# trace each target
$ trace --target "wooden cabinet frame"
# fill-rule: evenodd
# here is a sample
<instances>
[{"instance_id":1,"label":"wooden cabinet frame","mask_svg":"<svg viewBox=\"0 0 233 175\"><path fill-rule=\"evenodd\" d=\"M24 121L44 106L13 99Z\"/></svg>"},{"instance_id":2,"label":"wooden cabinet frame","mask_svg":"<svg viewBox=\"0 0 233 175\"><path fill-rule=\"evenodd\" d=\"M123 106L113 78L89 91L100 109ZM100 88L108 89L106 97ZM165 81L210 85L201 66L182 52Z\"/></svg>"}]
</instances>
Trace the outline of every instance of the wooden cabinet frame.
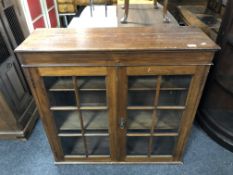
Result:
<instances>
[{"instance_id":1,"label":"wooden cabinet frame","mask_svg":"<svg viewBox=\"0 0 233 175\"><path fill-rule=\"evenodd\" d=\"M20 56L22 65L36 101L46 133L57 163L151 163L180 163L182 160L183 153L202 92L215 50L220 49L200 31L196 29L183 27L167 31L171 32L175 31L174 35L165 35L167 29L142 28L92 29L85 30L85 37L75 38L70 35L71 31L76 36L83 34L83 30L38 30L22 45L15 50ZM106 110L108 115L108 131L100 136L108 136L108 147L103 147L104 151L111 150L105 154L88 154L87 138L91 135L97 137L98 133L92 133L88 136L84 129L83 124L82 110L92 110L90 109ZM104 93L106 96L106 102L104 106L82 106L79 82L83 78L92 76L96 77L104 77ZM79 133L64 134L60 133L61 128L57 128L56 122L54 118L54 110L67 110L67 109L75 111L80 123L79 129ZM181 116L174 132L155 132L158 110L182 110L182 112L177 112ZM150 110L151 114L148 114L150 121L149 128L141 133L131 133L129 125L129 110ZM151 78L155 81L153 88L149 88L149 96L140 95L137 100L143 106L135 106L129 91L133 91L129 84L135 77L140 77L143 81L144 77ZM164 83L169 76L179 77L188 76L188 82L187 87L174 87L183 92L175 93L176 94L183 93L182 100L178 99L178 95L171 97L163 97L163 102L161 95L165 89L169 92L174 89L164 88ZM66 106L52 105L53 101L50 94L52 90L59 91L72 91L72 99L68 99L70 105ZM160 140L156 137L162 138L167 137L172 137L172 145L168 154L165 152L154 152L153 141L155 139ZM146 138L148 145L138 146L146 150L143 154L139 153L135 150L130 148L128 144L130 139L135 135ZM60 77L68 79L68 85L63 89L48 87L45 80ZM67 147L69 154L63 145L73 141L60 139L65 136L70 137L78 137L80 145L76 145L76 139L73 145ZM182 44L179 45L170 38L178 34L182 35ZM62 35L61 41L67 38L69 45L62 46L57 42ZM147 100L151 93L153 97L148 106L144 104L143 99ZM194 38L193 43L197 48L189 48L190 36ZM113 33L123 39L121 40L111 40ZM170 104L166 105L166 99L170 100L172 97L175 105ZM137 36L137 34L143 33L140 38L131 43ZM62 93L65 99L70 95ZM82 147L83 153L77 153ZM200 40L205 44L200 45ZM164 40L159 40L162 36ZM73 150L77 152L74 155Z\"/></svg>"},{"instance_id":2,"label":"wooden cabinet frame","mask_svg":"<svg viewBox=\"0 0 233 175\"><path fill-rule=\"evenodd\" d=\"M51 146L54 153L55 159L57 161L68 161L95 162L95 161L102 162L177 162L181 161L182 156L184 149L184 147L191 129L192 122L195 116L195 112L197 107L206 77L208 71L210 66L138 66L130 67L119 66L115 67L56 67L50 68L46 67L32 68L24 68L29 78L29 81L33 89L33 93L37 100L43 123ZM132 157L126 158L126 129L120 129L119 124L121 117L126 117L127 81L127 77L132 75L134 76L147 75L191 75L192 77L190 88L188 94L186 105L186 109L181 120L179 131L178 140L172 156L144 157ZM43 78L45 76L95 76L97 75L107 77L107 95L109 118L110 153L111 157L103 158L105 157L97 157L83 158L72 156L64 156L60 141L59 142L58 134L53 115L48 108L49 102L44 85Z\"/></svg>"}]
</instances>

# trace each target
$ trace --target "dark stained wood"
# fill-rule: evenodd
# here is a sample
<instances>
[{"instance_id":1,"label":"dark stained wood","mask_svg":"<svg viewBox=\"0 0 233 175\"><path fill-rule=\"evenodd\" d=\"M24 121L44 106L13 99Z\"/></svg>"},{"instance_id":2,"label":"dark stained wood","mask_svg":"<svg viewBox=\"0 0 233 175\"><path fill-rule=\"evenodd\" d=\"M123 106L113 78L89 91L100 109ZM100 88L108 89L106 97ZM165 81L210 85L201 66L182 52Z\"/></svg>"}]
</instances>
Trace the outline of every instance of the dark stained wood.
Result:
<instances>
[{"instance_id":1,"label":"dark stained wood","mask_svg":"<svg viewBox=\"0 0 233 175\"><path fill-rule=\"evenodd\" d=\"M186 110L183 114L179 131L179 137L178 139L176 148L174 150L174 160L181 160L184 151L185 145L188 139L188 137L191 131L191 127L196 114L196 112L202 93L207 77L209 70L210 66L206 66L204 67L197 67L197 70L194 76L190 86L189 94L187 98L186 105Z\"/></svg>"},{"instance_id":2,"label":"dark stained wood","mask_svg":"<svg viewBox=\"0 0 233 175\"><path fill-rule=\"evenodd\" d=\"M108 115L109 124L108 126L109 128L110 144L111 160L116 161L119 159L120 150L119 149L116 145L119 145L118 132L117 134L118 128L118 109L116 108L118 101L117 102L118 98L117 95L119 89L118 88L116 83L118 80L118 74L117 69L108 68L107 70L108 74L106 82L107 84L107 94L108 94L107 98L108 106L109 106Z\"/></svg>"},{"instance_id":3,"label":"dark stained wood","mask_svg":"<svg viewBox=\"0 0 233 175\"><path fill-rule=\"evenodd\" d=\"M193 27L179 27L169 26L165 28L159 26L155 28L150 27L146 28L145 27L133 28L110 28L107 30L104 28L100 28L72 29L38 29L33 32L16 50L16 52L67 52L65 51L73 52L77 51L82 52L89 51L87 52L96 51L100 52L107 51L125 51L123 52L139 50L144 51L163 51L193 50L215 50L219 48L216 44L203 33L200 29Z\"/></svg>"},{"instance_id":4,"label":"dark stained wood","mask_svg":"<svg viewBox=\"0 0 233 175\"><path fill-rule=\"evenodd\" d=\"M75 53L66 53L60 54L56 52L52 54L43 53L37 54L39 53L19 53L23 56L23 60L21 60L22 67L37 67L42 68L50 66L56 69L60 66L73 67L73 66L86 67L93 67L100 66L98 67L109 66L150 66L154 65L165 66L171 65L175 66L175 65L179 66L184 65L202 65L211 64L213 52L204 52L200 50L200 52L195 52L195 49L192 53L192 57L184 51L178 52L177 51L169 52L173 54L165 54L165 51L158 51L160 52L152 51L136 51L129 54L126 52L110 52L112 53L106 52L103 57L103 53L95 52L93 53L91 52L87 54L78 52L74 54Z\"/></svg>"},{"instance_id":5,"label":"dark stained wood","mask_svg":"<svg viewBox=\"0 0 233 175\"><path fill-rule=\"evenodd\" d=\"M26 69L24 70L29 81L28 82L29 84L36 102L40 115L40 117L43 123L44 128L47 133L49 133L48 138L50 145L54 154L54 157L56 161L60 161L64 159L63 153L59 139L57 135L57 131L54 120L53 116L50 110L48 109L49 105L47 97L46 92L42 78L39 76L38 71L37 69ZM37 85L35 87L35 83L36 81Z\"/></svg>"},{"instance_id":6,"label":"dark stained wood","mask_svg":"<svg viewBox=\"0 0 233 175\"><path fill-rule=\"evenodd\" d=\"M118 118L117 123L118 127L117 128L119 145L118 146L119 152L119 156L118 160L120 161L124 161L126 156L126 135L128 127L127 110L126 111L127 107L128 97L127 93L128 87L128 79L126 75L127 70L125 67L121 68L117 67L116 70L117 68L118 83L117 81L118 88L117 86L118 92L117 100ZM122 121L124 126L122 128L120 127Z\"/></svg>"},{"instance_id":7,"label":"dark stained wood","mask_svg":"<svg viewBox=\"0 0 233 175\"><path fill-rule=\"evenodd\" d=\"M21 57L21 62L27 75L28 80L42 117L43 124L57 162L67 163L110 162L115 163L150 162L165 162L169 163L180 162L196 110L214 53L219 47L198 29L190 27L173 27L163 28L118 28L76 30L62 29L36 30L16 51ZM108 144L110 151L110 155L106 155L107 147L103 155L93 155L89 152L88 157L84 154L67 155L61 146L65 144L71 152L79 150L78 147L81 143L69 146L65 142L60 143L59 139L76 139L82 137L91 138L109 138ZM70 103L66 107L62 102L50 107L49 93L70 93L76 95L76 101L82 100L77 93L93 93L106 93L106 104L102 101L94 102L88 105L82 106ZM43 79L60 77L65 78L77 77L77 80L88 77L105 77L105 86L94 85L90 84L80 87L76 81L72 83L66 81L62 83L58 81L48 87ZM128 140L134 138L151 138L150 144L145 142L145 146L151 154L139 155L128 151ZM97 113L92 121L99 120L94 124L89 124L92 128L86 127L85 133L80 132L84 127L76 126L81 120L68 118L76 111L81 111L84 124L90 117L85 117L84 112ZM166 82L166 76L182 76L189 77L191 84L183 86ZM172 141L167 144L172 146L171 152L157 153L156 148L157 143L156 138L162 139L165 144L168 139ZM162 110L170 112L168 118L177 117L168 122L163 116L150 113L148 122L148 112ZM149 79L142 81L143 77L163 78L161 84L152 80L155 85L151 86ZM151 90L157 97L149 104L145 94L150 94ZM60 118L68 117L66 120L61 120L61 125L57 126L53 117ZM132 102L131 96L143 98L137 103ZM132 82L132 77L142 77L138 81ZM133 116L138 123L132 124L132 117ZM63 116L54 114L68 112ZM163 93L164 101L160 102ZM103 116L98 119L98 114ZM62 130L59 126L65 126ZM179 93L181 97L175 96ZM172 101L172 104L165 100ZM154 140L152 145L152 136ZM86 144L88 149L90 145Z\"/></svg>"},{"instance_id":8,"label":"dark stained wood","mask_svg":"<svg viewBox=\"0 0 233 175\"><path fill-rule=\"evenodd\" d=\"M36 107L33 99L25 80L17 60L17 58L13 52L12 48L17 46L16 39L19 43L19 40L23 39L23 35L20 31L20 25L16 19L19 15L13 5L11 0L5 1L4 8L0 2L0 44L0 84L0 139L19 139L26 140L31 130L35 123L36 119L39 115L35 115ZM15 38L10 27L14 26L13 29L17 30L16 33L21 35L17 35L17 38Z\"/></svg>"}]
</instances>

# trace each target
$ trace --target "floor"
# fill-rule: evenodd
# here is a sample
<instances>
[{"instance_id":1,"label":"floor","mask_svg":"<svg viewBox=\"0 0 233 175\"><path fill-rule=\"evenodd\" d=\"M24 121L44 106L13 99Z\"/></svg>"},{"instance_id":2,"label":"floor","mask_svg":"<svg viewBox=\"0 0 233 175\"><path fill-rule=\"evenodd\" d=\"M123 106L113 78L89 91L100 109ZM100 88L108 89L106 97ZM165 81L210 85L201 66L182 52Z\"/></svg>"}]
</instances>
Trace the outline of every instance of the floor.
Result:
<instances>
[{"instance_id":1,"label":"floor","mask_svg":"<svg viewBox=\"0 0 233 175\"><path fill-rule=\"evenodd\" d=\"M39 120L32 134L28 141L0 141L0 175L91 175L102 175L106 174L111 175L149 175L153 174L160 175L232 175L233 171L233 154L220 146L212 140L195 124L191 134L184 158L184 165L54 165L52 154L41 123Z\"/></svg>"}]
</instances>

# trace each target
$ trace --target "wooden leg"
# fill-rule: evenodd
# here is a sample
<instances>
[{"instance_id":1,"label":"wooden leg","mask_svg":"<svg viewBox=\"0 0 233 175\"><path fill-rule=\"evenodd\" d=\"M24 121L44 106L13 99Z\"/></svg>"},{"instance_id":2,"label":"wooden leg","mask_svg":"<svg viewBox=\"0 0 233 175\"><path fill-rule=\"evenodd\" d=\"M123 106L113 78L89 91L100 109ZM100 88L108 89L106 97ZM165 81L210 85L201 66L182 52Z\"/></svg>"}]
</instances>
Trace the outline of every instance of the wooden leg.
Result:
<instances>
[{"instance_id":1,"label":"wooden leg","mask_svg":"<svg viewBox=\"0 0 233 175\"><path fill-rule=\"evenodd\" d=\"M164 0L163 9L163 19L164 23L170 23L170 17L169 19L167 11L168 7L167 9L168 4L168 0Z\"/></svg>"},{"instance_id":2,"label":"wooden leg","mask_svg":"<svg viewBox=\"0 0 233 175\"><path fill-rule=\"evenodd\" d=\"M124 9L125 11L124 16L121 20L121 23L127 23L128 14L129 12L129 0L125 0L124 3Z\"/></svg>"},{"instance_id":3,"label":"wooden leg","mask_svg":"<svg viewBox=\"0 0 233 175\"><path fill-rule=\"evenodd\" d=\"M158 4L157 0L153 0L155 10L156 9L158 9Z\"/></svg>"},{"instance_id":4,"label":"wooden leg","mask_svg":"<svg viewBox=\"0 0 233 175\"><path fill-rule=\"evenodd\" d=\"M108 15L107 9L108 1L109 0L105 0L105 17L109 16Z\"/></svg>"},{"instance_id":5,"label":"wooden leg","mask_svg":"<svg viewBox=\"0 0 233 175\"><path fill-rule=\"evenodd\" d=\"M94 1L90 0L89 0L90 12L90 16L93 17L93 11L92 6L93 6L92 2Z\"/></svg>"}]
</instances>

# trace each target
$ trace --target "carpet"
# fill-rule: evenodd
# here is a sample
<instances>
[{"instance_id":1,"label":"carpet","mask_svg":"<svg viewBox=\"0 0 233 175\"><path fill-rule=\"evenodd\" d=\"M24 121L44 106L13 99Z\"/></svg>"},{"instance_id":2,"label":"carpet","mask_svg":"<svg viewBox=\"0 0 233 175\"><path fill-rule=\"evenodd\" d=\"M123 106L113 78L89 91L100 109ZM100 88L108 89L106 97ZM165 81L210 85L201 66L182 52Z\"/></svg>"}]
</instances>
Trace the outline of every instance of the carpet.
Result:
<instances>
[{"instance_id":1,"label":"carpet","mask_svg":"<svg viewBox=\"0 0 233 175\"><path fill-rule=\"evenodd\" d=\"M54 165L54 161L53 156L42 126L41 121L38 121L31 136L28 141L0 141L0 175L232 175L233 169L233 154L220 146L212 140L200 129L198 125L194 125L187 147L184 157L184 164L182 165L130 165Z\"/></svg>"}]
</instances>

